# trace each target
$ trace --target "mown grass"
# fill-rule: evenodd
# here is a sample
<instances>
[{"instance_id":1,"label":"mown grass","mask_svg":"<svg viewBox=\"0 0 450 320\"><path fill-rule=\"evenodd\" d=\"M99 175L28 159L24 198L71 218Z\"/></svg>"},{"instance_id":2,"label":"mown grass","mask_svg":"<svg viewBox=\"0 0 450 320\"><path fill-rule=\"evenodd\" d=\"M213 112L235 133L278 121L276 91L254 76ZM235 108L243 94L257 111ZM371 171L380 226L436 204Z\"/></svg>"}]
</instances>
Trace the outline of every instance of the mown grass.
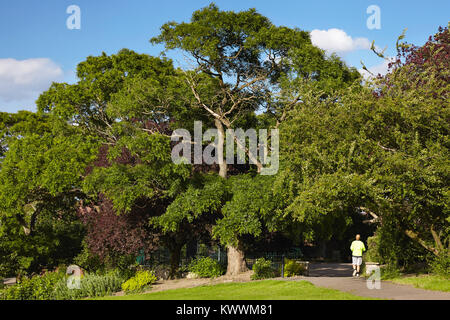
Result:
<instances>
[{"instance_id":1,"label":"mown grass","mask_svg":"<svg viewBox=\"0 0 450 320\"><path fill-rule=\"evenodd\" d=\"M388 280L395 283L402 284L412 285L417 288L437 291L450 292L450 279L442 276L434 275L418 275L416 276L406 276L396 277Z\"/></svg>"},{"instance_id":2,"label":"mown grass","mask_svg":"<svg viewBox=\"0 0 450 320\"><path fill-rule=\"evenodd\" d=\"M191 288L176 289L152 293L102 297L102 300L108 299L115 300L372 300L371 298L361 297L352 294L331 289L317 287L306 281L291 281L269 280L241 283L228 283L213 285L202 286Z\"/></svg>"}]
</instances>

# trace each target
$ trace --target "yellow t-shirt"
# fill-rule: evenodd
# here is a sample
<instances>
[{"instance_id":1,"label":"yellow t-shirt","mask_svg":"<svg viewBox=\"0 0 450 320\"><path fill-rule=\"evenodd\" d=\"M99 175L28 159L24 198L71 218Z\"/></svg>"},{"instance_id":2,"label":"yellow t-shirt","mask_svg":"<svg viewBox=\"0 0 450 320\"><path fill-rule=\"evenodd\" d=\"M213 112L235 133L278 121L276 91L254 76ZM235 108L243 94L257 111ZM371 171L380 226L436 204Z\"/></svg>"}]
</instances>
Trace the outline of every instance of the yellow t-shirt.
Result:
<instances>
[{"instance_id":1,"label":"yellow t-shirt","mask_svg":"<svg viewBox=\"0 0 450 320\"><path fill-rule=\"evenodd\" d=\"M362 256L363 251L365 251L366 250L363 242L359 240L356 240L352 242L350 249L352 251L352 255L354 256L358 256L358 257Z\"/></svg>"}]
</instances>

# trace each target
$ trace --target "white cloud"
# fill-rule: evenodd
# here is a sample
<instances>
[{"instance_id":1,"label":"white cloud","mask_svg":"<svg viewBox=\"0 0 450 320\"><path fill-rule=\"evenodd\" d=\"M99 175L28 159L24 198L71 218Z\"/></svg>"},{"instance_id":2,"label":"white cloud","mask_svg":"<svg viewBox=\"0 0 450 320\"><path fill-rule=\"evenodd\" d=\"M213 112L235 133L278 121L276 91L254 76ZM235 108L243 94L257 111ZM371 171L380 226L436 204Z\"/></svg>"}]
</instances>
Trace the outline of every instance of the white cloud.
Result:
<instances>
[{"instance_id":1,"label":"white cloud","mask_svg":"<svg viewBox=\"0 0 450 320\"><path fill-rule=\"evenodd\" d=\"M51 60L47 58L35 58L23 60L18 60L11 58L4 59L0 59L0 99L6 102L17 101L23 101L37 96L42 91L48 88L52 81L58 81L62 79L63 71L60 67Z\"/></svg>"},{"instance_id":2,"label":"white cloud","mask_svg":"<svg viewBox=\"0 0 450 320\"><path fill-rule=\"evenodd\" d=\"M386 74L388 70L388 66L391 60L393 60L393 58L386 58L390 60L385 60L381 63L377 65L372 66L367 68L372 74L363 69L362 68L358 70L363 76L363 77L367 79L368 78L375 76L375 77L379 74L384 75Z\"/></svg>"},{"instance_id":3,"label":"white cloud","mask_svg":"<svg viewBox=\"0 0 450 320\"><path fill-rule=\"evenodd\" d=\"M362 37L354 39L341 29L332 28L327 30L321 30L315 29L310 32L311 40L314 45L324 50L328 53L336 52L336 53L340 54L356 50L365 49L370 49L372 43L366 38L362 38Z\"/></svg>"}]
</instances>

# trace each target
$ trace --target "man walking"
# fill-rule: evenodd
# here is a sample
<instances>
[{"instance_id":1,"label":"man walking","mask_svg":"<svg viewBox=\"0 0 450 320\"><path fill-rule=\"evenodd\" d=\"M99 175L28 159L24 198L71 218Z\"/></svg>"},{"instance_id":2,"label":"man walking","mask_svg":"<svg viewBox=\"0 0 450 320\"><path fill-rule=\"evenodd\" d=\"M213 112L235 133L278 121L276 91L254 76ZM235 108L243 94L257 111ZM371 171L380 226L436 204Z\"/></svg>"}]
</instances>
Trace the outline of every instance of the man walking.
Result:
<instances>
[{"instance_id":1,"label":"man walking","mask_svg":"<svg viewBox=\"0 0 450 320\"><path fill-rule=\"evenodd\" d=\"M353 275L358 277L360 272L360 267L362 263L362 253L366 250L364 244L360 239L360 235L358 233L356 236L356 240L353 241L351 245L350 249L352 252L352 257Z\"/></svg>"}]
</instances>

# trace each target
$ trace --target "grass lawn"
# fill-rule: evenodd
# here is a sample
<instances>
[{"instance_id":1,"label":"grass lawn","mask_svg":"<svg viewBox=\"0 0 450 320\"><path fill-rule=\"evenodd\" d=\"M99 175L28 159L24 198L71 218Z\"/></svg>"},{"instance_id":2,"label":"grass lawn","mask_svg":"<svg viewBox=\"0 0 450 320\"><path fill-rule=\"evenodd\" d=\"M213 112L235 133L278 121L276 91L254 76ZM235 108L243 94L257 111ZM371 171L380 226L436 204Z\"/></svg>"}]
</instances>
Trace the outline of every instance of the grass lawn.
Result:
<instances>
[{"instance_id":1,"label":"grass lawn","mask_svg":"<svg viewBox=\"0 0 450 320\"><path fill-rule=\"evenodd\" d=\"M450 292L450 279L441 276L433 275L420 275L416 276L409 276L393 278L388 280L395 283L412 285L417 288L432 290L439 291Z\"/></svg>"},{"instance_id":2,"label":"grass lawn","mask_svg":"<svg viewBox=\"0 0 450 320\"><path fill-rule=\"evenodd\" d=\"M241 283L228 283L190 288L176 289L152 293L126 295L124 296L113 296L103 297L99 299L133 300L369 300L370 298L356 296L349 293L331 289L317 287L306 281L291 281L269 280L268 280Z\"/></svg>"}]
</instances>

